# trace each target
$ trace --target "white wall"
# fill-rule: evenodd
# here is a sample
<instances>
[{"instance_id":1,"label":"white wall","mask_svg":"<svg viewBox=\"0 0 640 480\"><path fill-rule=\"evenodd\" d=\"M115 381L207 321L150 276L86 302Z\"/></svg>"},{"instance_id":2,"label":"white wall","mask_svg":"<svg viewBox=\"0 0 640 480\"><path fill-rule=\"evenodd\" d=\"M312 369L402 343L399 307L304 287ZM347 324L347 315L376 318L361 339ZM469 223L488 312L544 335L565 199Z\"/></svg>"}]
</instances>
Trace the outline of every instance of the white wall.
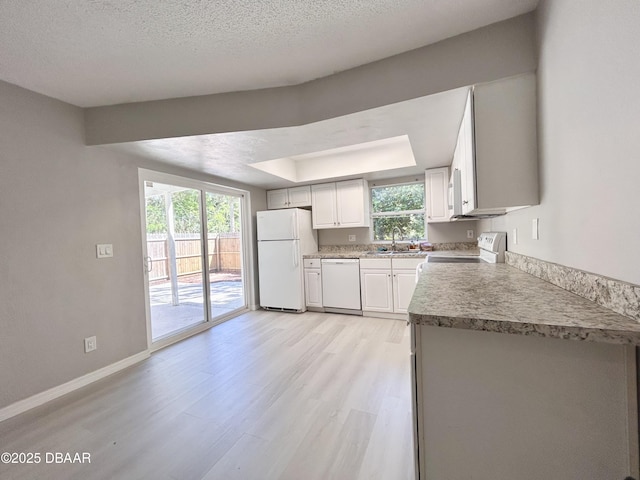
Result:
<instances>
[{"instance_id":1,"label":"white wall","mask_svg":"<svg viewBox=\"0 0 640 480\"><path fill-rule=\"evenodd\" d=\"M154 163L115 153L106 147L86 147L83 138L83 113L80 109L0 81L0 285L0 408L146 350L147 345L142 262L141 230L137 167L154 168ZM96 260L95 243L113 243L115 256L111 259ZM91 335L97 335L98 350L89 354L83 352L83 338ZM214 182L218 179L156 165L157 169ZM265 208L264 189L250 189L257 202L253 210Z\"/></svg>"},{"instance_id":2,"label":"white wall","mask_svg":"<svg viewBox=\"0 0 640 480\"><path fill-rule=\"evenodd\" d=\"M638 219L640 204L640 96L637 91L640 80L640 3L636 0L565 0L542 2L537 13L539 61L538 74L538 122L541 193L541 204L492 221L492 229L519 230L519 245L508 245L512 251L640 285L640 223ZM531 240L531 221L534 217L540 219L540 240Z\"/></svg>"}]
</instances>

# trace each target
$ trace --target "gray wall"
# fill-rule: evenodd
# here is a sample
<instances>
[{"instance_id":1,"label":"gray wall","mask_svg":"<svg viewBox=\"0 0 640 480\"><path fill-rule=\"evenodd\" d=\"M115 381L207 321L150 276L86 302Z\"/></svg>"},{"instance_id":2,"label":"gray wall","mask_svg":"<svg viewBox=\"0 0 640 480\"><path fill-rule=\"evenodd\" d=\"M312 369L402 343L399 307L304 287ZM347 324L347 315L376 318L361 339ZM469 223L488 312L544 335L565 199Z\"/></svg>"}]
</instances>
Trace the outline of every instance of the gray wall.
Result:
<instances>
[{"instance_id":1,"label":"gray wall","mask_svg":"<svg viewBox=\"0 0 640 480\"><path fill-rule=\"evenodd\" d=\"M514 228L518 229L519 245L509 244L509 250L640 285L640 224L637 220L640 206L640 140L639 129L640 97L637 90L640 73L640 27L640 3L635 0L566 0L561 2L543 1L538 10L538 42L539 56L538 79L539 150L541 191L541 204L491 221L492 227L512 233ZM531 240L531 220L540 218L540 240Z\"/></svg>"},{"instance_id":2,"label":"gray wall","mask_svg":"<svg viewBox=\"0 0 640 480\"><path fill-rule=\"evenodd\" d=\"M147 348L137 167L153 168L154 164L116 153L105 147L86 147L83 138L83 113L80 109L0 81L0 245L0 408L143 351ZM96 260L95 243L113 243L115 256L111 259ZM162 166L156 169L214 182L218 179ZM97 334L98 350L89 354L84 353L83 338ZM253 210L265 208L264 189L251 189L256 204Z\"/></svg>"},{"instance_id":3,"label":"gray wall","mask_svg":"<svg viewBox=\"0 0 640 480\"><path fill-rule=\"evenodd\" d=\"M86 135L88 144L100 144L169 137L292 126L314 122L469 85L493 80L535 70L534 16L530 13L451 38L438 43L300 85L296 86L92 108L86 110Z\"/></svg>"}]
</instances>

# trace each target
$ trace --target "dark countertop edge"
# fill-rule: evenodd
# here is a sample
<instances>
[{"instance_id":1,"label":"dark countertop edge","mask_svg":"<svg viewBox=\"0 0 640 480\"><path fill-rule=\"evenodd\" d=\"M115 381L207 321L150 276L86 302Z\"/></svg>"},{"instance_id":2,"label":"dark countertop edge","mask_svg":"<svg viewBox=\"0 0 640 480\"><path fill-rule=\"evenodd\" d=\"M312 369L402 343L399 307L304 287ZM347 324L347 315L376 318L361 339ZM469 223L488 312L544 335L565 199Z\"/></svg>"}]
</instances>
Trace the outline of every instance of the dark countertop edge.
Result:
<instances>
[{"instance_id":1,"label":"dark countertop edge","mask_svg":"<svg viewBox=\"0 0 640 480\"><path fill-rule=\"evenodd\" d=\"M463 329L498 333L531 336L542 338L552 338L624 345L640 345L640 332L619 329L587 327L511 321L475 318L453 317L410 313L408 322L416 325Z\"/></svg>"}]
</instances>

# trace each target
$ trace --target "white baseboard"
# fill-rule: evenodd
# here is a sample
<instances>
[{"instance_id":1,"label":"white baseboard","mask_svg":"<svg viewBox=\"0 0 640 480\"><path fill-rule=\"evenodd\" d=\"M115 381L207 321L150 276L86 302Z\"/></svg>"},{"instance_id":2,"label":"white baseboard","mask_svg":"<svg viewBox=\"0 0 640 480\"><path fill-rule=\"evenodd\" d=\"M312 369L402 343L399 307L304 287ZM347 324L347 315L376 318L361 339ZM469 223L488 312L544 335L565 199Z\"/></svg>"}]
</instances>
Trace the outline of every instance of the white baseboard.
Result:
<instances>
[{"instance_id":1,"label":"white baseboard","mask_svg":"<svg viewBox=\"0 0 640 480\"><path fill-rule=\"evenodd\" d=\"M146 350L139 353L77 378L65 383L11 404L4 408L0 409L0 422L3 421L46 403L106 377L146 359L150 357L150 352Z\"/></svg>"},{"instance_id":2,"label":"white baseboard","mask_svg":"<svg viewBox=\"0 0 640 480\"><path fill-rule=\"evenodd\" d=\"M363 317L385 318L390 319L408 321L408 313L387 313L367 311L363 311Z\"/></svg>"}]
</instances>

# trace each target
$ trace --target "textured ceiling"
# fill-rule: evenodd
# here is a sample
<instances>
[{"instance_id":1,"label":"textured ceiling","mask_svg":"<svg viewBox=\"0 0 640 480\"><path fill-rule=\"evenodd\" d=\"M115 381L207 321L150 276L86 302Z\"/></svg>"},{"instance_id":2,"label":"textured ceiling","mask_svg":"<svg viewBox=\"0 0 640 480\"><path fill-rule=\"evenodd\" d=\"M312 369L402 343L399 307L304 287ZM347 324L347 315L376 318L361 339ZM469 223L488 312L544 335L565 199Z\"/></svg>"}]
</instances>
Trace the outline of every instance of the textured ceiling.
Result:
<instances>
[{"instance_id":1,"label":"textured ceiling","mask_svg":"<svg viewBox=\"0 0 640 480\"><path fill-rule=\"evenodd\" d=\"M297 84L397 54L533 10L539 0L144 0L0 0L0 79L79 106L96 106Z\"/></svg>"},{"instance_id":2,"label":"textured ceiling","mask_svg":"<svg viewBox=\"0 0 640 480\"><path fill-rule=\"evenodd\" d=\"M252 163L305 154L403 135L408 135L417 166L359 175L371 180L423 174L425 169L443 166L451 163L459 126L462 117L468 89L461 88L315 123L301 126L241 132L237 132L143 141L99 147L117 150L171 164L266 188L276 188L290 186L292 182L251 167ZM332 169L327 174L326 179L339 179L339 172Z\"/></svg>"}]
</instances>

